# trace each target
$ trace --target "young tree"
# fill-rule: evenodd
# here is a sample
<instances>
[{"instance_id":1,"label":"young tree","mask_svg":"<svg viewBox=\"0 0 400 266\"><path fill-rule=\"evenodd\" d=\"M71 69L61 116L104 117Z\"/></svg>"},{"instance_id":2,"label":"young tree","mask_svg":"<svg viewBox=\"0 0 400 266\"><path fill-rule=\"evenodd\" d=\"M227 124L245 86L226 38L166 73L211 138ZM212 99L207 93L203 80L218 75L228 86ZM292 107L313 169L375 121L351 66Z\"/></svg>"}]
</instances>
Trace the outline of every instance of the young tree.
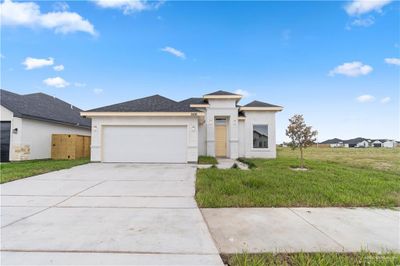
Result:
<instances>
[{"instance_id":1,"label":"young tree","mask_svg":"<svg viewBox=\"0 0 400 266\"><path fill-rule=\"evenodd\" d=\"M288 144L293 150L299 147L300 151L301 159L300 168L304 168L303 150L308 147L312 145L316 141L316 137L318 133L317 131L313 131L311 126L306 125L304 120L303 115L295 115L289 119L290 124L286 130L286 134L292 141Z\"/></svg>"}]
</instances>

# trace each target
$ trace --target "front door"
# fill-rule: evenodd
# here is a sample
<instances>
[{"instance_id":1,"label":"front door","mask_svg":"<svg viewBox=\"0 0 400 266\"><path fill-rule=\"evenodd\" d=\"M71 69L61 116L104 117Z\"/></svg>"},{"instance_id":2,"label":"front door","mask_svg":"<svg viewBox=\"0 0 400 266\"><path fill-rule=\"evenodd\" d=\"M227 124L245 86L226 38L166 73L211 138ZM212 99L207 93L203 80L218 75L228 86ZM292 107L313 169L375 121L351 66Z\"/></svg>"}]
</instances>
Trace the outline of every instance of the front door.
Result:
<instances>
[{"instance_id":1,"label":"front door","mask_svg":"<svg viewBox=\"0 0 400 266\"><path fill-rule=\"evenodd\" d=\"M226 119L216 119L215 124L215 141L216 157L226 157L227 155L227 132Z\"/></svg>"}]
</instances>

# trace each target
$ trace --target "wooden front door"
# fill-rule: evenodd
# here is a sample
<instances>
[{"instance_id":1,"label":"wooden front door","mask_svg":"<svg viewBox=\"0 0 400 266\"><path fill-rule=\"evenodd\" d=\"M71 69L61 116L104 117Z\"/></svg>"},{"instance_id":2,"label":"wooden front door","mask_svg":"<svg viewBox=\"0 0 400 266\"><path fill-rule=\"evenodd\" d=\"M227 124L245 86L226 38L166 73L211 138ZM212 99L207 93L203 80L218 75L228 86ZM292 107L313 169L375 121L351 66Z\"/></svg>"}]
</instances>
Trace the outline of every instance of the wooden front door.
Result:
<instances>
[{"instance_id":1,"label":"wooden front door","mask_svg":"<svg viewBox=\"0 0 400 266\"><path fill-rule=\"evenodd\" d=\"M216 152L215 150L216 156L217 157L226 157L227 155L227 129L226 124L222 124L224 125L215 125L215 145Z\"/></svg>"}]
</instances>

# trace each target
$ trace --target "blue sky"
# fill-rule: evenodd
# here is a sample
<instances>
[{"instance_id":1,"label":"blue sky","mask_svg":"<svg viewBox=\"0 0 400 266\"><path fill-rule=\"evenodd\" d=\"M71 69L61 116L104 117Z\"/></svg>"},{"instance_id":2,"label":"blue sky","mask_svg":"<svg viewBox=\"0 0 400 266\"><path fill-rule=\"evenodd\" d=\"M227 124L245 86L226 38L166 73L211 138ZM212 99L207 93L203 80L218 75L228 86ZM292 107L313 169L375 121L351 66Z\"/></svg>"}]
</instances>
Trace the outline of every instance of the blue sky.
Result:
<instances>
[{"instance_id":1,"label":"blue sky","mask_svg":"<svg viewBox=\"0 0 400 266\"><path fill-rule=\"evenodd\" d=\"M319 131L319 140L335 137L348 138L361 136L375 138L399 138L400 39L400 3L388 0L333 2L300 1L292 2L188 2L168 1L164 2L120 1L14 2L8 1L1 2L1 88L22 94L40 91L58 97L83 109L87 109L156 94L179 100L218 90L239 91L246 95L241 104L255 99L284 106L284 111L277 114L277 141L286 140L284 131L287 126L289 117L295 114L304 114L306 121Z\"/></svg>"}]
</instances>

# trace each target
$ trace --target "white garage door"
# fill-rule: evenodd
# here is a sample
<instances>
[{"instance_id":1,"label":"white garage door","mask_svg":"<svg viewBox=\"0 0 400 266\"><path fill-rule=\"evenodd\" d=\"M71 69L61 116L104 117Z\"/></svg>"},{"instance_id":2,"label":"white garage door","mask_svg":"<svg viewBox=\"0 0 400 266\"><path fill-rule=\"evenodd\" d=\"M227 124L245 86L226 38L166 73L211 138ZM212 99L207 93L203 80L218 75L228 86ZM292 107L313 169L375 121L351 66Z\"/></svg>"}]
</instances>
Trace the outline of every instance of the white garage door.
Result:
<instances>
[{"instance_id":1,"label":"white garage door","mask_svg":"<svg viewBox=\"0 0 400 266\"><path fill-rule=\"evenodd\" d=\"M133 162L156 163L187 163L187 147L186 126L105 126L103 130L103 162Z\"/></svg>"}]
</instances>

